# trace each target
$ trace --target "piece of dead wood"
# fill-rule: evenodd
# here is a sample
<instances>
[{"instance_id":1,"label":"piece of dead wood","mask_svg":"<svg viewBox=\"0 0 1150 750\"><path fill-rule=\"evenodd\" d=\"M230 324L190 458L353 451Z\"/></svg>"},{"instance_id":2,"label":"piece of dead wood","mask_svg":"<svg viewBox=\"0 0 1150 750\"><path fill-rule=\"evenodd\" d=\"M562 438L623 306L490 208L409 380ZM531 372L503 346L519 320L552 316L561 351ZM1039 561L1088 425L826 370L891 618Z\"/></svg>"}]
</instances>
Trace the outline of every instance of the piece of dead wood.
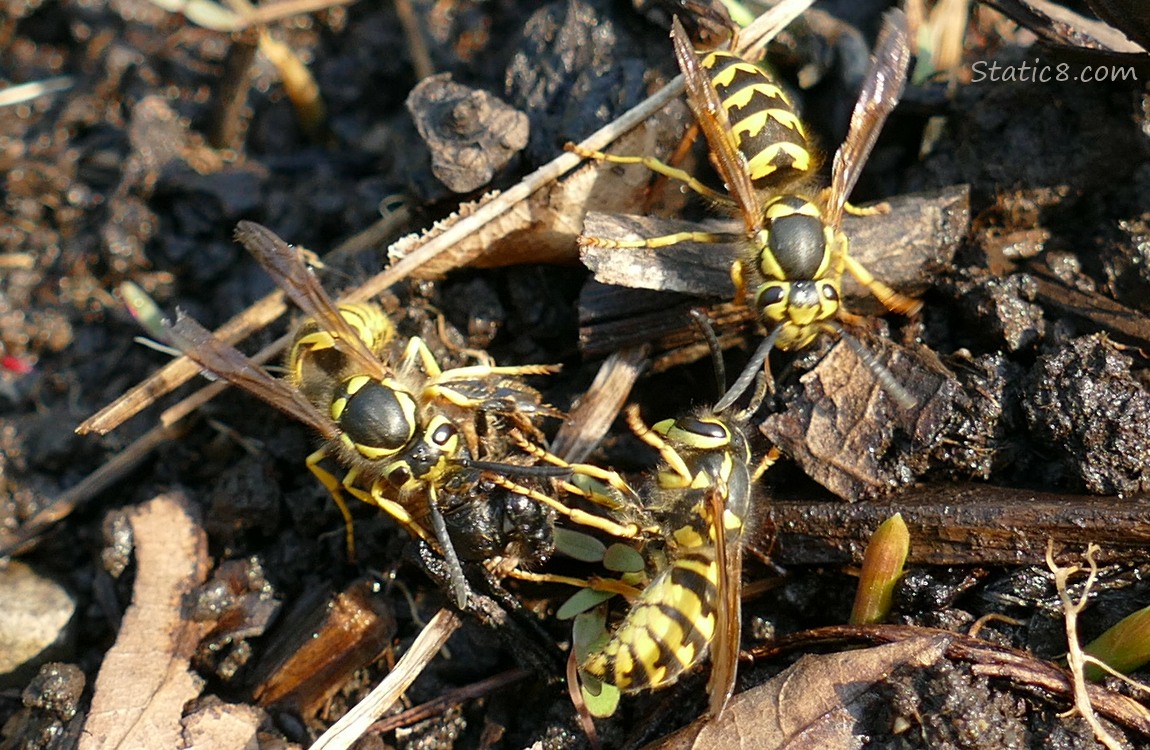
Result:
<instances>
[{"instance_id":1,"label":"piece of dead wood","mask_svg":"<svg viewBox=\"0 0 1150 750\"><path fill-rule=\"evenodd\" d=\"M1001 565L1042 564L1047 539L1054 540L1056 559L1067 560L1079 552L1084 539L1097 542L1104 550L1097 555L1099 562L1133 564L1150 560L1150 529L1144 521L1150 514L1150 496L1106 497L1051 493L976 484L930 484L909 489L882 501L848 504L836 498L773 498L760 504L762 536L772 538L771 559L783 564L849 564L859 561L872 530L884 519L897 512L903 516L914 542L907 562L922 565Z\"/></svg>"},{"instance_id":2,"label":"piece of dead wood","mask_svg":"<svg viewBox=\"0 0 1150 750\"><path fill-rule=\"evenodd\" d=\"M1150 320L1145 313L1127 307L1101 294L1083 291L1072 287L1059 280L1045 264L1034 264L1031 273L1038 290L1038 300L1063 312L1084 319L1119 338L1128 338L1143 349L1150 349Z\"/></svg>"},{"instance_id":3,"label":"piece of dead wood","mask_svg":"<svg viewBox=\"0 0 1150 750\"><path fill-rule=\"evenodd\" d=\"M582 166L566 176L552 181L511 206L473 233L456 241L450 249L413 271L412 277L437 279L460 267L490 268L527 263L575 264L578 258L576 240L583 228L585 212L589 210L640 210L645 184L627 174L618 174L597 162ZM685 117L685 105L673 101L617 140L619 150L641 153L658 153L671 148ZM462 204L452 216L422 233L402 238L389 248L389 257L394 262L404 258L413 249L451 228L454 221L470 216L475 211L502 196L495 192L475 202Z\"/></svg>"},{"instance_id":4,"label":"piece of dead wood","mask_svg":"<svg viewBox=\"0 0 1150 750\"><path fill-rule=\"evenodd\" d=\"M903 667L925 667L936 663L946 651L950 635L938 633L868 649L804 657L768 682L732 698L723 715L716 721L700 720L647 747L651 750L696 750L742 748L765 750L784 747L790 750L834 748L843 750L863 747L864 738L857 735L853 729L874 709L868 695L896 669Z\"/></svg>"},{"instance_id":5,"label":"piece of dead wood","mask_svg":"<svg viewBox=\"0 0 1150 750\"><path fill-rule=\"evenodd\" d=\"M387 600L379 595L371 580L360 579L333 595L325 589L309 592L299 600L268 639L267 647L256 670L257 684L252 695L261 706L274 706L280 710L291 710L305 717L313 716L344 684L354 671L373 663L390 645L396 629L395 617Z\"/></svg>"},{"instance_id":6,"label":"piece of dead wood","mask_svg":"<svg viewBox=\"0 0 1150 750\"><path fill-rule=\"evenodd\" d=\"M191 670L190 661L201 638L215 623L191 621L183 615L184 598L206 580L209 566L206 537L187 498L177 492L156 497L128 514L134 536L137 570L131 604L125 612L116 642L106 655L96 680L92 704L79 745L80 750L115 747L121 750L188 747L182 722L184 706L199 695L204 681ZM244 748L245 741L230 746Z\"/></svg>"}]
</instances>

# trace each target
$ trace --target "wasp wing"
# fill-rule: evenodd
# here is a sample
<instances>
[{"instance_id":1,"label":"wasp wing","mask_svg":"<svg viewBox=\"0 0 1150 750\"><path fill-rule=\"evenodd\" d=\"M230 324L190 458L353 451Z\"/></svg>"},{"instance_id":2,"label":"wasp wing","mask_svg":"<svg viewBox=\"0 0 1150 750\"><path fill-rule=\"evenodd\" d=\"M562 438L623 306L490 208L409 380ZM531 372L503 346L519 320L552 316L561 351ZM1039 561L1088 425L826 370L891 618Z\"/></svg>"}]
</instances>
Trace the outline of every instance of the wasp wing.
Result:
<instances>
[{"instance_id":1,"label":"wasp wing","mask_svg":"<svg viewBox=\"0 0 1150 750\"><path fill-rule=\"evenodd\" d=\"M698 56L677 16L673 21L672 34L676 57L684 76L688 103L705 136L711 151L713 162L738 206L748 232L753 232L759 228L761 222L759 203L743 156L736 146L728 116L709 77L700 64Z\"/></svg>"},{"instance_id":2,"label":"wasp wing","mask_svg":"<svg viewBox=\"0 0 1150 750\"><path fill-rule=\"evenodd\" d=\"M736 679L738 658L740 649L742 558L741 528L738 534L728 534L725 528L725 501L717 487L713 487L708 500L715 536L717 579L716 614L716 629L712 644L712 671L708 682L709 702L709 712L712 718L718 718L722 713L734 690ZM727 536L737 536L739 540L730 540ZM744 519L739 519L740 526Z\"/></svg>"},{"instance_id":3,"label":"wasp wing","mask_svg":"<svg viewBox=\"0 0 1150 750\"><path fill-rule=\"evenodd\" d=\"M851 116L847 138L834 156L831 183L827 194L825 218L827 224L836 228L840 226L844 205L854 187L887 117L896 105L905 87L910 56L906 15L901 10L893 9L884 16L883 27L876 42L871 64Z\"/></svg>"},{"instance_id":4,"label":"wasp wing","mask_svg":"<svg viewBox=\"0 0 1150 750\"><path fill-rule=\"evenodd\" d=\"M283 381L270 375L261 367L239 351L221 341L186 313L178 310L175 324L165 320L163 324L171 340L187 356L205 369L252 394L318 432L324 439L338 439L340 432L332 420L326 417L297 390Z\"/></svg>"},{"instance_id":5,"label":"wasp wing","mask_svg":"<svg viewBox=\"0 0 1150 750\"><path fill-rule=\"evenodd\" d=\"M333 335L337 349L352 360L363 373L381 381L388 374L385 366L342 315L337 306L326 293L312 272L301 259L296 249L264 226L249 221L240 221L234 236L259 262L291 299L307 314L314 318L320 327Z\"/></svg>"}]
</instances>

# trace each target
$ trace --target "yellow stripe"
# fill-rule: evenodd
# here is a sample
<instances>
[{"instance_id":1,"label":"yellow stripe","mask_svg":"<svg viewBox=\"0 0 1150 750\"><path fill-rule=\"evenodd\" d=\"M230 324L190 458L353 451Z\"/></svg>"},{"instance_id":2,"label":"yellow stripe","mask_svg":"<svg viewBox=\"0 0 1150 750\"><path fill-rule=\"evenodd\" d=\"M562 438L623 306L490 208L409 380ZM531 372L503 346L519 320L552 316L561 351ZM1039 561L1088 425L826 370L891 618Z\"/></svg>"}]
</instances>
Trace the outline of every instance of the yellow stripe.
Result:
<instances>
[{"instance_id":1,"label":"yellow stripe","mask_svg":"<svg viewBox=\"0 0 1150 750\"><path fill-rule=\"evenodd\" d=\"M783 109L772 108L748 115L736 123L732 123L732 131L738 140L743 132L749 137L754 137L758 135L773 121L796 132L805 139L805 135L801 121L793 112Z\"/></svg>"},{"instance_id":2,"label":"yellow stripe","mask_svg":"<svg viewBox=\"0 0 1150 750\"><path fill-rule=\"evenodd\" d=\"M817 206L812 201L805 201L800 207L796 208L792 207L781 201L775 201L767 209L765 213L765 218L772 221L782 217L797 214L821 218L821 214Z\"/></svg>"},{"instance_id":3,"label":"yellow stripe","mask_svg":"<svg viewBox=\"0 0 1150 750\"><path fill-rule=\"evenodd\" d=\"M739 72L757 76L761 78L765 78L763 72L755 66L732 56L726 56L737 61L712 75L712 81L715 86L729 87L732 83ZM710 57L716 58L719 56L713 53ZM710 68L714 66L704 65L704 67Z\"/></svg>"},{"instance_id":4,"label":"yellow stripe","mask_svg":"<svg viewBox=\"0 0 1150 750\"><path fill-rule=\"evenodd\" d=\"M727 110L733 107L743 108L747 106L752 100L757 92L769 98L780 100L789 107L793 106L781 88L771 83L764 82L752 85L748 85L730 92L726 99L722 103Z\"/></svg>"},{"instance_id":5,"label":"yellow stripe","mask_svg":"<svg viewBox=\"0 0 1150 750\"><path fill-rule=\"evenodd\" d=\"M800 145L788 142L776 142L753 156L748 162L748 171L753 180L762 179L777 170L780 166L775 163L780 154L785 154L791 158L792 163L788 168L800 172L810 170L812 163L812 158L810 152Z\"/></svg>"}]
</instances>

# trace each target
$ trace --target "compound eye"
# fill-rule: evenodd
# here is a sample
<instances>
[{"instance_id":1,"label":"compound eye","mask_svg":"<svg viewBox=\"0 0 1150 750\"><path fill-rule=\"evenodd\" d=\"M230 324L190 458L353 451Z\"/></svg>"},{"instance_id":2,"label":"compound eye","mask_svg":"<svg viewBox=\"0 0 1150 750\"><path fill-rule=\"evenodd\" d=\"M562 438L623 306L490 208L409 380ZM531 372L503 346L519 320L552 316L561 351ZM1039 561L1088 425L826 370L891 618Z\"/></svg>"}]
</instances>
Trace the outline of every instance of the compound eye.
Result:
<instances>
[{"instance_id":1,"label":"compound eye","mask_svg":"<svg viewBox=\"0 0 1150 750\"><path fill-rule=\"evenodd\" d=\"M458 432L454 425L448 422L444 422L433 430L430 436L432 442L439 447L445 446L454 439Z\"/></svg>"},{"instance_id":2,"label":"compound eye","mask_svg":"<svg viewBox=\"0 0 1150 750\"><path fill-rule=\"evenodd\" d=\"M390 471L387 476L388 481L396 488L401 488L414 478L410 468L404 465L400 465Z\"/></svg>"},{"instance_id":3,"label":"compound eye","mask_svg":"<svg viewBox=\"0 0 1150 750\"><path fill-rule=\"evenodd\" d=\"M839 301L839 295L837 290L832 284L826 284L822 286L822 295L824 299L833 302Z\"/></svg>"},{"instance_id":4,"label":"compound eye","mask_svg":"<svg viewBox=\"0 0 1150 750\"><path fill-rule=\"evenodd\" d=\"M760 297L760 307L767 307L775 305L784 301L785 297L785 293L783 288L779 286L770 286L765 289Z\"/></svg>"},{"instance_id":5,"label":"compound eye","mask_svg":"<svg viewBox=\"0 0 1150 750\"><path fill-rule=\"evenodd\" d=\"M713 421L708 421L692 418L684 418L679 420L677 424L679 428L685 432L711 439L720 440L727 438L728 432L726 428L720 423Z\"/></svg>"}]
</instances>

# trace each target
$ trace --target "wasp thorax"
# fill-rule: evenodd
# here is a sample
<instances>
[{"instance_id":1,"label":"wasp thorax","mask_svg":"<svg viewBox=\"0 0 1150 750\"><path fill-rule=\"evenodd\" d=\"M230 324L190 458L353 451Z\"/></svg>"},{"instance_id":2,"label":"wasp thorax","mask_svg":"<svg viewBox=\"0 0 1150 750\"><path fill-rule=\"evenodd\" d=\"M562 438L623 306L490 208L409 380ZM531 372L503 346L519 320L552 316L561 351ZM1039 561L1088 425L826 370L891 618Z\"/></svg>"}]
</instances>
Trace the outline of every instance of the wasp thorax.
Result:
<instances>
[{"instance_id":1,"label":"wasp thorax","mask_svg":"<svg viewBox=\"0 0 1150 750\"><path fill-rule=\"evenodd\" d=\"M416 402L411 394L388 387L378 381L365 377L354 377L344 382L332 405L332 415L353 445L368 457L375 457L379 452L390 453L398 451L408 444L415 434L418 424L416 418Z\"/></svg>"},{"instance_id":2,"label":"wasp thorax","mask_svg":"<svg viewBox=\"0 0 1150 750\"><path fill-rule=\"evenodd\" d=\"M824 226L820 217L801 213L792 213L777 218L771 224L767 249L772 256L772 260L781 272L781 278L796 279L810 279L818 276L825 261L826 247ZM763 275L769 275L764 262Z\"/></svg>"}]
</instances>

